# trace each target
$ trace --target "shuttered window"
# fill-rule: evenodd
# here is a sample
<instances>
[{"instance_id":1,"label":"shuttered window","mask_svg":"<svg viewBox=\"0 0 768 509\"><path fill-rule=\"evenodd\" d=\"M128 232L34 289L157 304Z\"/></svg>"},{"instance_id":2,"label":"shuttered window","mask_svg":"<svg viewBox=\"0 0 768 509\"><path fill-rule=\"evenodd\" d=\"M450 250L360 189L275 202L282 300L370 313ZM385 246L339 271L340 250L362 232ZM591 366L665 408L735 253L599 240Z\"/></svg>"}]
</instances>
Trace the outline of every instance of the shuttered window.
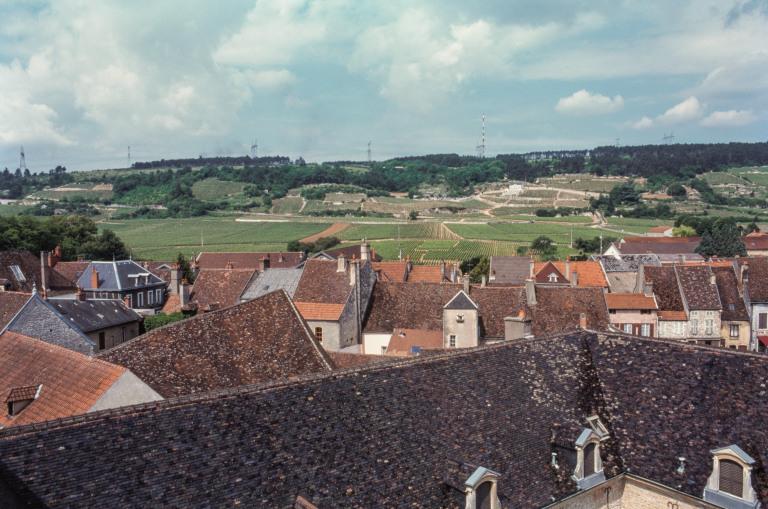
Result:
<instances>
[{"instance_id":1,"label":"shuttered window","mask_svg":"<svg viewBox=\"0 0 768 509\"><path fill-rule=\"evenodd\" d=\"M490 481L486 481L479 486L476 491L476 509L491 509L491 492L492 484Z\"/></svg>"},{"instance_id":2,"label":"shuttered window","mask_svg":"<svg viewBox=\"0 0 768 509\"><path fill-rule=\"evenodd\" d=\"M594 443L590 443L585 447L584 452L584 477L587 477L595 473L595 458L596 446Z\"/></svg>"},{"instance_id":3,"label":"shuttered window","mask_svg":"<svg viewBox=\"0 0 768 509\"><path fill-rule=\"evenodd\" d=\"M759 313L758 316L758 328L761 329L768 329L768 313Z\"/></svg>"},{"instance_id":4,"label":"shuttered window","mask_svg":"<svg viewBox=\"0 0 768 509\"><path fill-rule=\"evenodd\" d=\"M726 493L736 496L740 498L743 496L743 467L739 464L730 460L720 460L719 463L720 472L719 485L719 490Z\"/></svg>"}]
</instances>

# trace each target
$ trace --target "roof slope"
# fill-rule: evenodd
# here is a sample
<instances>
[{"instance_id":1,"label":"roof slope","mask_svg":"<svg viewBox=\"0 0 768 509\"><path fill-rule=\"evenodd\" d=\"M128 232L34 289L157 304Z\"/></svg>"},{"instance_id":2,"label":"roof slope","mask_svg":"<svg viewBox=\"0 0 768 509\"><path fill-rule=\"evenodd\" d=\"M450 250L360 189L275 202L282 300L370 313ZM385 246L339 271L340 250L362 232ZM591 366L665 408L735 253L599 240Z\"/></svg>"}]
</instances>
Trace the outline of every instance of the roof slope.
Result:
<instances>
[{"instance_id":1,"label":"roof slope","mask_svg":"<svg viewBox=\"0 0 768 509\"><path fill-rule=\"evenodd\" d=\"M232 268L239 269L245 269L260 270L263 259L269 259L269 268L286 268L295 267L303 261L304 257L304 252L201 252L196 259L196 263L200 269L224 269L231 264Z\"/></svg>"},{"instance_id":2,"label":"roof slope","mask_svg":"<svg viewBox=\"0 0 768 509\"><path fill-rule=\"evenodd\" d=\"M12 318L17 314L32 295L31 293L13 292L0 292L0 331L2 331Z\"/></svg>"},{"instance_id":3,"label":"roof slope","mask_svg":"<svg viewBox=\"0 0 768 509\"><path fill-rule=\"evenodd\" d=\"M95 269L98 273L99 283L98 290L109 291L117 291L134 288L153 287L166 284L164 280L153 273L147 268L132 260L120 260L118 261L92 261L79 277L77 284L80 288L88 290L95 290L91 284L91 278L92 270ZM142 279L130 276L148 274L146 285ZM138 285L135 283L138 279Z\"/></svg>"},{"instance_id":4,"label":"roof slope","mask_svg":"<svg viewBox=\"0 0 768 509\"><path fill-rule=\"evenodd\" d=\"M588 288L570 287L564 288L548 287L536 287L536 294L537 304L531 308L532 333L537 336L576 330L580 328L580 321L583 315L586 320L586 327L595 330L607 330L609 326L609 316L602 289L598 288Z\"/></svg>"},{"instance_id":5,"label":"roof slope","mask_svg":"<svg viewBox=\"0 0 768 509\"><path fill-rule=\"evenodd\" d=\"M682 294L690 310L718 310L722 308L717 289L717 285L712 283L713 272L709 266L675 266Z\"/></svg>"},{"instance_id":6,"label":"roof slope","mask_svg":"<svg viewBox=\"0 0 768 509\"><path fill-rule=\"evenodd\" d=\"M13 250L7 251L0 251L0 280L6 280L11 291L24 292L31 292L34 286L41 287L40 280L40 260L31 253L27 251ZM18 267L18 271L13 267Z\"/></svg>"},{"instance_id":7,"label":"roof slope","mask_svg":"<svg viewBox=\"0 0 768 509\"><path fill-rule=\"evenodd\" d=\"M252 279L241 296L241 300L250 300L279 289L285 290L289 297L293 297L302 273L303 268L270 268L258 274L258 276Z\"/></svg>"},{"instance_id":8,"label":"roof slope","mask_svg":"<svg viewBox=\"0 0 768 509\"><path fill-rule=\"evenodd\" d=\"M744 300L740 294L736 274L733 267L713 267L712 270L716 277L717 288L722 304L722 320L733 321L748 321L749 317Z\"/></svg>"},{"instance_id":9,"label":"roof slope","mask_svg":"<svg viewBox=\"0 0 768 509\"><path fill-rule=\"evenodd\" d=\"M660 317L664 318L663 312L685 313L685 309L675 273L675 268L670 266L664 266L662 267L644 267L644 274L645 282L651 282L654 294L657 298L658 308L660 311Z\"/></svg>"},{"instance_id":10,"label":"roof slope","mask_svg":"<svg viewBox=\"0 0 768 509\"><path fill-rule=\"evenodd\" d=\"M506 256L491 256L489 271L494 284L522 285L530 274L530 264L532 260L530 257Z\"/></svg>"},{"instance_id":11,"label":"roof slope","mask_svg":"<svg viewBox=\"0 0 768 509\"><path fill-rule=\"evenodd\" d=\"M71 282L73 287L90 263L89 261L60 261L55 264L55 271L59 273L66 280Z\"/></svg>"},{"instance_id":12,"label":"roof slope","mask_svg":"<svg viewBox=\"0 0 768 509\"><path fill-rule=\"evenodd\" d=\"M710 449L736 443L761 464L768 462L768 434L755 429L768 410L764 394L743 390L743 379L763 380L768 377L767 358L651 339L583 333L570 335L504 343L463 352L445 354L265 388L252 388L86 416L79 422L53 423L41 429L12 430L0 436L0 474L10 488L25 489L47 506L126 507L230 505L290 507L299 494L319 507L463 507L456 474L470 464L500 472L499 493L503 507L538 508L575 490L574 484L549 466L553 444L574 444L589 415L597 414L610 432L602 453L607 477L625 470L700 497L712 466ZM758 467L755 485L759 500L768 501L768 472ZM684 474L676 474L679 456L687 459ZM116 472L142 472L142 476L122 476L117 483Z\"/></svg>"},{"instance_id":13,"label":"roof slope","mask_svg":"<svg viewBox=\"0 0 768 509\"><path fill-rule=\"evenodd\" d=\"M4 401L13 388L43 385L38 398L16 416L9 417L5 411L0 412L0 426L8 427L82 414L88 411L124 372L125 368L86 356L73 351L13 332L6 332L0 336L0 398Z\"/></svg>"},{"instance_id":14,"label":"roof slope","mask_svg":"<svg viewBox=\"0 0 768 509\"><path fill-rule=\"evenodd\" d=\"M191 302L196 303L200 310L218 309L231 306L240 302L240 298L257 271L251 269L202 269L197 275L191 291Z\"/></svg>"},{"instance_id":15,"label":"roof slope","mask_svg":"<svg viewBox=\"0 0 768 509\"><path fill-rule=\"evenodd\" d=\"M613 309L618 310L657 310L657 305L653 296L648 296L641 293L610 293L605 295L606 304L609 310Z\"/></svg>"},{"instance_id":16,"label":"roof slope","mask_svg":"<svg viewBox=\"0 0 768 509\"><path fill-rule=\"evenodd\" d=\"M353 288L350 284L348 270L343 272L337 272L337 260L310 259L305 263L303 272L293 297L295 301L302 302L345 304Z\"/></svg>"},{"instance_id":17,"label":"roof slope","mask_svg":"<svg viewBox=\"0 0 768 509\"><path fill-rule=\"evenodd\" d=\"M142 319L135 311L126 307L121 301L113 300L90 300L86 301L57 299L52 299L47 302L54 307L65 319L69 319L82 331L87 333L128 323L136 322Z\"/></svg>"},{"instance_id":18,"label":"roof slope","mask_svg":"<svg viewBox=\"0 0 768 509\"><path fill-rule=\"evenodd\" d=\"M574 272L578 274L578 287L608 287L608 284L599 261L587 261L571 261L567 262L561 261L536 263L534 269L537 275L543 269L550 263L565 277L566 281L572 280ZM548 281L541 281L546 283Z\"/></svg>"},{"instance_id":19,"label":"roof slope","mask_svg":"<svg viewBox=\"0 0 768 509\"><path fill-rule=\"evenodd\" d=\"M651 254L698 256L695 251L701 241L700 237L625 237L618 247L622 254L642 254L653 253Z\"/></svg>"},{"instance_id":20,"label":"roof slope","mask_svg":"<svg viewBox=\"0 0 768 509\"><path fill-rule=\"evenodd\" d=\"M743 258L738 260L739 268L748 267L748 290L750 301L764 303L768 302L768 258L764 257L751 257L747 259Z\"/></svg>"},{"instance_id":21,"label":"roof slope","mask_svg":"<svg viewBox=\"0 0 768 509\"><path fill-rule=\"evenodd\" d=\"M660 266L661 264L658 256L651 254L639 254L637 255L620 255L619 257L611 256L595 256L594 259L600 263L606 273L619 272L637 272L640 266Z\"/></svg>"},{"instance_id":22,"label":"roof slope","mask_svg":"<svg viewBox=\"0 0 768 509\"><path fill-rule=\"evenodd\" d=\"M332 365L283 290L229 308L201 315L156 329L100 354L100 358L126 367L164 397L168 397L237 386L291 378L312 373L331 371Z\"/></svg>"}]
</instances>

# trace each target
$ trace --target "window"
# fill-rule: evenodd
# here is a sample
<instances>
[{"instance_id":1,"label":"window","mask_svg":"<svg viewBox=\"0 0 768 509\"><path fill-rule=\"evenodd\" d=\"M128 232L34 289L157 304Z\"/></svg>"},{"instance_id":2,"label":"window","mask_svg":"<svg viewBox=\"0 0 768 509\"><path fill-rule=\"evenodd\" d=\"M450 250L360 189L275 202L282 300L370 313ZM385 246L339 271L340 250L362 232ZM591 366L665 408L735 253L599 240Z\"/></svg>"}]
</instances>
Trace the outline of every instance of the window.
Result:
<instances>
[{"instance_id":1,"label":"window","mask_svg":"<svg viewBox=\"0 0 768 509\"><path fill-rule=\"evenodd\" d=\"M650 337L651 333L651 328L650 324L642 324L641 327L641 336L648 337Z\"/></svg>"},{"instance_id":2,"label":"window","mask_svg":"<svg viewBox=\"0 0 768 509\"><path fill-rule=\"evenodd\" d=\"M624 324L623 327L623 332L627 333L628 334L632 334L632 330L633 330L632 324Z\"/></svg>"},{"instance_id":3,"label":"window","mask_svg":"<svg viewBox=\"0 0 768 509\"><path fill-rule=\"evenodd\" d=\"M730 337L734 338L738 338L739 336L739 325L737 324L731 324L729 328L730 330Z\"/></svg>"},{"instance_id":4,"label":"window","mask_svg":"<svg viewBox=\"0 0 768 509\"><path fill-rule=\"evenodd\" d=\"M712 319L708 319L704 322L706 323L706 327L705 334L710 335L713 333L713 325L714 321Z\"/></svg>"},{"instance_id":5,"label":"window","mask_svg":"<svg viewBox=\"0 0 768 509\"><path fill-rule=\"evenodd\" d=\"M135 295L137 295L137 305L140 309L141 308L144 306L144 298L143 300L144 295L143 292L139 292Z\"/></svg>"},{"instance_id":6,"label":"window","mask_svg":"<svg viewBox=\"0 0 768 509\"><path fill-rule=\"evenodd\" d=\"M554 273L550 273L548 277L549 282L552 283L556 283L558 282L558 278L556 274Z\"/></svg>"},{"instance_id":7,"label":"window","mask_svg":"<svg viewBox=\"0 0 768 509\"><path fill-rule=\"evenodd\" d=\"M645 315L649 315L651 314L651 310L641 310L641 314Z\"/></svg>"},{"instance_id":8,"label":"window","mask_svg":"<svg viewBox=\"0 0 768 509\"><path fill-rule=\"evenodd\" d=\"M155 294L156 292L156 301L159 305L160 304L163 302L163 297L162 290L160 289L156 289Z\"/></svg>"},{"instance_id":9,"label":"window","mask_svg":"<svg viewBox=\"0 0 768 509\"><path fill-rule=\"evenodd\" d=\"M99 332L98 339L99 346L99 350L103 350L107 347L106 346L105 332Z\"/></svg>"},{"instance_id":10,"label":"window","mask_svg":"<svg viewBox=\"0 0 768 509\"><path fill-rule=\"evenodd\" d=\"M742 497L743 491L743 467L738 463L731 460L723 459L719 461L720 472L719 485L719 490L738 497Z\"/></svg>"},{"instance_id":11,"label":"window","mask_svg":"<svg viewBox=\"0 0 768 509\"><path fill-rule=\"evenodd\" d=\"M319 343L323 341L323 331L322 327L315 327L315 337Z\"/></svg>"},{"instance_id":12,"label":"window","mask_svg":"<svg viewBox=\"0 0 768 509\"><path fill-rule=\"evenodd\" d=\"M758 316L758 328L761 329L768 329L768 313L759 313Z\"/></svg>"},{"instance_id":13,"label":"window","mask_svg":"<svg viewBox=\"0 0 768 509\"><path fill-rule=\"evenodd\" d=\"M595 456L597 445L594 443L589 443L584 449L584 478L594 474L596 469L595 464Z\"/></svg>"},{"instance_id":14,"label":"window","mask_svg":"<svg viewBox=\"0 0 768 509\"><path fill-rule=\"evenodd\" d=\"M499 474L481 466L476 469L464 484L466 496L464 507L468 509L500 509L501 507L498 495L498 484Z\"/></svg>"},{"instance_id":15,"label":"window","mask_svg":"<svg viewBox=\"0 0 768 509\"><path fill-rule=\"evenodd\" d=\"M713 458L713 466L704 491L704 501L713 502L716 506L738 509L755 509L760 506L756 493L752 485L752 471L756 463L754 459L737 445L731 445L726 447L712 450Z\"/></svg>"},{"instance_id":16,"label":"window","mask_svg":"<svg viewBox=\"0 0 768 509\"><path fill-rule=\"evenodd\" d=\"M147 302L149 306L152 306L154 303L154 292L150 290L147 293Z\"/></svg>"},{"instance_id":17,"label":"window","mask_svg":"<svg viewBox=\"0 0 768 509\"><path fill-rule=\"evenodd\" d=\"M454 348L456 347L456 335L449 335L449 347Z\"/></svg>"},{"instance_id":18,"label":"window","mask_svg":"<svg viewBox=\"0 0 768 509\"><path fill-rule=\"evenodd\" d=\"M458 314L457 317L457 323L464 323L464 315L462 314Z\"/></svg>"},{"instance_id":19,"label":"window","mask_svg":"<svg viewBox=\"0 0 768 509\"><path fill-rule=\"evenodd\" d=\"M476 509L491 509L491 498L492 484L489 480L481 484L478 488L476 494Z\"/></svg>"},{"instance_id":20,"label":"window","mask_svg":"<svg viewBox=\"0 0 768 509\"><path fill-rule=\"evenodd\" d=\"M386 345L381 347L381 355L385 355L387 350L387 346Z\"/></svg>"},{"instance_id":21,"label":"window","mask_svg":"<svg viewBox=\"0 0 768 509\"><path fill-rule=\"evenodd\" d=\"M26 282L26 279L19 265L10 265L10 269L18 282L22 283Z\"/></svg>"},{"instance_id":22,"label":"window","mask_svg":"<svg viewBox=\"0 0 768 509\"><path fill-rule=\"evenodd\" d=\"M590 421L590 428L584 428L575 443L577 455L576 467L573 473L573 477L576 482L579 489L588 489L605 480L602 463L600 455L600 442L607 434L598 433ZM600 423L599 429L601 430L605 427Z\"/></svg>"},{"instance_id":23,"label":"window","mask_svg":"<svg viewBox=\"0 0 768 509\"><path fill-rule=\"evenodd\" d=\"M698 333L698 319L694 319L692 320L691 321L691 334L693 335L697 335Z\"/></svg>"}]
</instances>

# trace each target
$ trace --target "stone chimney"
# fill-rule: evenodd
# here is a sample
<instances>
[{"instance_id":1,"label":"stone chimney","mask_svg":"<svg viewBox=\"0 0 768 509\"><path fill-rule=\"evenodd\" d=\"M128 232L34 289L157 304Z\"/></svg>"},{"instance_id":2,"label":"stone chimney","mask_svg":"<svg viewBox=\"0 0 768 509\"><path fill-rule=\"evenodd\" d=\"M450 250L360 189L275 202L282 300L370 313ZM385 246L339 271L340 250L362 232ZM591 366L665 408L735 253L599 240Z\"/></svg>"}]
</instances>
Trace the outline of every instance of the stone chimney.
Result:
<instances>
[{"instance_id":1,"label":"stone chimney","mask_svg":"<svg viewBox=\"0 0 768 509\"><path fill-rule=\"evenodd\" d=\"M270 268L270 260L268 256L263 256L259 261L259 268L260 272L263 272Z\"/></svg>"},{"instance_id":2,"label":"stone chimney","mask_svg":"<svg viewBox=\"0 0 768 509\"><path fill-rule=\"evenodd\" d=\"M123 298L123 304L128 308L132 308L132 300L129 295L125 295Z\"/></svg>"},{"instance_id":3,"label":"stone chimney","mask_svg":"<svg viewBox=\"0 0 768 509\"><path fill-rule=\"evenodd\" d=\"M513 340L522 339L531 334L531 320L527 316L524 310L521 309L516 317L504 317L505 331L505 340Z\"/></svg>"},{"instance_id":4,"label":"stone chimney","mask_svg":"<svg viewBox=\"0 0 768 509\"><path fill-rule=\"evenodd\" d=\"M180 268L178 264L174 264L171 269L170 274L170 285L169 290L172 294L176 294L179 292L179 288L181 276L181 272Z\"/></svg>"},{"instance_id":5,"label":"stone chimney","mask_svg":"<svg viewBox=\"0 0 768 509\"><path fill-rule=\"evenodd\" d=\"M571 276L570 278L571 286L574 287L578 287L579 279L578 273L577 271L573 271Z\"/></svg>"},{"instance_id":6,"label":"stone chimney","mask_svg":"<svg viewBox=\"0 0 768 509\"><path fill-rule=\"evenodd\" d=\"M468 295L470 291L470 279L469 275L463 275L462 278L463 289L466 294Z\"/></svg>"},{"instance_id":7,"label":"stone chimney","mask_svg":"<svg viewBox=\"0 0 768 509\"><path fill-rule=\"evenodd\" d=\"M369 244L365 241L362 242L360 249L360 257L361 261L366 261L370 259L370 253L369 248L370 250Z\"/></svg>"},{"instance_id":8,"label":"stone chimney","mask_svg":"<svg viewBox=\"0 0 768 509\"><path fill-rule=\"evenodd\" d=\"M710 280L710 284L712 285L716 285L716 277L714 273L711 273L709 278Z\"/></svg>"},{"instance_id":9,"label":"stone chimney","mask_svg":"<svg viewBox=\"0 0 768 509\"><path fill-rule=\"evenodd\" d=\"M565 274L564 275L567 280L570 280L570 273L571 269L570 256L567 256L564 265Z\"/></svg>"},{"instance_id":10,"label":"stone chimney","mask_svg":"<svg viewBox=\"0 0 768 509\"><path fill-rule=\"evenodd\" d=\"M82 302L86 301L86 294L78 285L76 293L76 300Z\"/></svg>"},{"instance_id":11,"label":"stone chimney","mask_svg":"<svg viewBox=\"0 0 768 509\"><path fill-rule=\"evenodd\" d=\"M349 265L349 282L350 286L354 286L358 283L359 269L360 265L359 261L353 259Z\"/></svg>"},{"instance_id":12,"label":"stone chimney","mask_svg":"<svg viewBox=\"0 0 768 509\"><path fill-rule=\"evenodd\" d=\"M41 283L41 294L44 299L46 298L46 275L47 269L46 262L47 254L45 251L41 251L40 256Z\"/></svg>"},{"instance_id":13,"label":"stone chimney","mask_svg":"<svg viewBox=\"0 0 768 509\"><path fill-rule=\"evenodd\" d=\"M535 276L535 266L533 258L531 258L529 262L529 277L532 278Z\"/></svg>"},{"instance_id":14,"label":"stone chimney","mask_svg":"<svg viewBox=\"0 0 768 509\"><path fill-rule=\"evenodd\" d=\"M526 299L528 306L535 306L537 303L535 287L535 283L533 279L530 278L525 281Z\"/></svg>"},{"instance_id":15,"label":"stone chimney","mask_svg":"<svg viewBox=\"0 0 768 509\"><path fill-rule=\"evenodd\" d=\"M90 284L91 288L95 288L93 289L99 288L99 277L98 272L94 266L92 266L92 270L90 276Z\"/></svg>"},{"instance_id":16,"label":"stone chimney","mask_svg":"<svg viewBox=\"0 0 768 509\"><path fill-rule=\"evenodd\" d=\"M444 261L441 261L440 264L440 276L441 282L446 280L446 265Z\"/></svg>"},{"instance_id":17,"label":"stone chimney","mask_svg":"<svg viewBox=\"0 0 768 509\"><path fill-rule=\"evenodd\" d=\"M481 280L481 288L485 288L486 287L487 279L485 275L482 275Z\"/></svg>"},{"instance_id":18,"label":"stone chimney","mask_svg":"<svg viewBox=\"0 0 768 509\"><path fill-rule=\"evenodd\" d=\"M652 281L648 281L644 283L643 291L644 295L648 297L652 297L653 295L653 283Z\"/></svg>"},{"instance_id":19,"label":"stone chimney","mask_svg":"<svg viewBox=\"0 0 768 509\"><path fill-rule=\"evenodd\" d=\"M587 330L587 317L586 313L580 313L579 318L579 328L583 330Z\"/></svg>"},{"instance_id":20,"label":"stone chimney","mask_svg":"<svg viewBox=\"0 0 768 509\"><path fill-rule=\"evenodd\" d=\"M179 290L179 303L182 308L189 304L191 286L186 279L182 279Z\"/></svg>"},{"instance_id":21,"label":"stone chimney","mask_svg":"<svg viewBox=\"0 0 768 509\"><path fill-rule=\"evenodd\" d=\"M345 256L342 254L340 254L337 259L337 273L339 273L346 272L347 268L347 262Z\"/></svg>"}]
</instances>

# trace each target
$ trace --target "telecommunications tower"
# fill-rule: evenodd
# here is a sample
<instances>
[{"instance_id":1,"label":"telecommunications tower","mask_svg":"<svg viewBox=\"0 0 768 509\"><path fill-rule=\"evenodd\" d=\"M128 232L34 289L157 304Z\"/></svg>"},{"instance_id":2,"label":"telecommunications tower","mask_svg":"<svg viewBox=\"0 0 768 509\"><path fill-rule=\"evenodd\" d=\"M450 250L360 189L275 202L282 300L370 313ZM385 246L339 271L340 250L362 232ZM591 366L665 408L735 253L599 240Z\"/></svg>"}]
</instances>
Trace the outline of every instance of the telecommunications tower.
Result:
<instances>
[{"instance_id":1,"label":"telecommunications tower","mask_svg":"<svg viewBox=\"0 0 768 509\"><path fill-rule=\"evenodd\" d=\"M22 145L20 148L20 158L19 169L22 171L27 170L27 166L26 164L24 147Z\"/></svg>"},{"instance_id":2,"label":"telecommunications tower","mask_svg":"<svg viewBox=\"0 0 768 509\"><path fill-rule=\"evenodd\" d=\"M486 139L485 128L485 116L483 113L482 117L481 132L481 139L480 144L476 146L477 157L481 158L485 158L486 142L485 144Z\"/></svg>"},{"instance_id":3,"label":"telecommunications tower","mask_svg":"<svg viewBox=\"0 0 768 509\"><path fill-rule=\"evenodd\" d=\"M372 162L371 142L372 141L369 141L367 145L367 160L369 164Z\"/></svg>"},{"instance_id":4,"label":"telecommunications tower","mask_svg":"<svg viewBox=\"0 0 768 509\"><path fill-rule=\"evenodd\" d=\"M253 143L250 147L250 157L254 159L258 157L258 142L255 138Z\"/></svg>"}]
</instances>

